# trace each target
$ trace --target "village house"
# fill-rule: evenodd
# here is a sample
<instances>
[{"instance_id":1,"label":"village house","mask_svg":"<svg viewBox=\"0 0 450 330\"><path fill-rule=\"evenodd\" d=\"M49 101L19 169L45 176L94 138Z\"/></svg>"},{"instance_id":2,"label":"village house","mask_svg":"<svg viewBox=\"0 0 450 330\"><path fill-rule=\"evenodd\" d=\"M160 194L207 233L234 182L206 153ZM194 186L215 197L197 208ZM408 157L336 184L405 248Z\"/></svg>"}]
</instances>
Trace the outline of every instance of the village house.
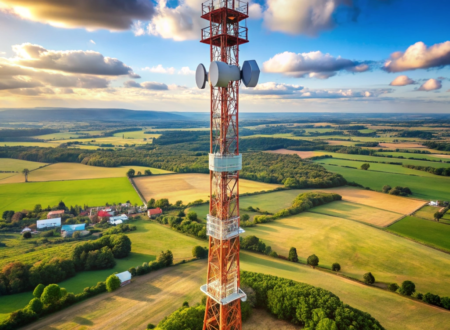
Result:
<instances>
[{"instance_id":1,"label":"village house","mask_svg":"<svg viewBox=\"0 0 450 330\"><path fill-rule=\"evenodd\" d=\"M163 212L161 208L156 208L154 209L150 209L147 211L149 219L150 218L154 218L163 213Z\"/></svg>"},{"instance_id":2,"label":"village house","mask_svg":"<svg viewBox=\"0 0 450 330\"><path fill-rule=\"evenodd\" d=\"M61 218L62 216L65 212L64 210L56 210L54 211L50 211L47 215L47 219L57 218Z\"/></svg>"},{"instance_id":3,"label":"village house","mask_svg":"<svg viewBox=\"0 0 450 330\"><path fill-rule=\"evenodd\" d=\"M124 271L124 272L116 274L116 275L119 279L121 282L121 287L125 286L126 285L131 283L132 274L128 271Z\"/></svg>"}]
</instances>

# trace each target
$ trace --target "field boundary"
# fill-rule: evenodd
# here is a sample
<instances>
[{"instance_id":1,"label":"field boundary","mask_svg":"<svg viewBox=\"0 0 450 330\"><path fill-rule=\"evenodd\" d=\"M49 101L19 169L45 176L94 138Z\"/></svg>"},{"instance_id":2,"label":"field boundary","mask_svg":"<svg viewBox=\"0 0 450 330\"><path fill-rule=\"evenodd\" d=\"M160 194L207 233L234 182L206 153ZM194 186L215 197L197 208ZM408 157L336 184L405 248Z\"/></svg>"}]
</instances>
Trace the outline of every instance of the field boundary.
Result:
<instances>
[{"instance_id":1,"label":"field boundary","mask_svg":"<svg viewBox=\"0 0 450 330\"><path fill-rule=\"evenodd\" d=\"M147 203L147 202L144 197L139 190L135 184L132 178L128 177L127 177L132 186L135 190L138 195L145 206Z\"/></svg>"}]
</instances>

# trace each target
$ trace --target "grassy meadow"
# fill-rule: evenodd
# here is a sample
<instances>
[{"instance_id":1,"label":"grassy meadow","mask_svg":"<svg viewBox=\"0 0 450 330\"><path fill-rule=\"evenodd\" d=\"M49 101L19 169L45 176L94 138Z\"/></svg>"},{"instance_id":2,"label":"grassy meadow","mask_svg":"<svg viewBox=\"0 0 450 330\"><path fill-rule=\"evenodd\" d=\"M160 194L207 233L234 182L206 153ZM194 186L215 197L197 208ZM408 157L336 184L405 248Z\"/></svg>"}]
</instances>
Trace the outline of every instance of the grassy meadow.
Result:
<instances>
[{"instance_id":1,"label":"grassy meadow","mask_svg":"<svg viewBox=\"0 0 450 330\"><path fill-rule=\"evenodd\" d=\"M147 200L153 198L155 199L168 198L170 202L174 203L178 200L182 200L186 204L200 199L205 200L209 200L209 187L210 183L208 174L176 174L172 175L155 176L135 178L133 179L137 187ZM282 185L271 184L241 179L239 181L240 185L239 189L240 193L255 192L275 189Z\"/></svg>"},{"instance_id":2,"label":"grassy meadow","mask_svg":"<svg viewBox=\"0 0 450 330\"><path fill-rule=\"evenodd\" d=\"M56 163L31 172L28 177L28 182L54 181L76 180L125 177L127 172L130 168L134 169L137 174L140 171L143 175L148 168L154 175L171 173L170 171L147 167L138 166L106 167L102 167L90 166L78 163ZM24 182L24 177L20 173L16 175L0 181L0 184L7 183L15 183Z\"/></svg>"},{"instance_id":3,"label":"grassy meadow","mask_svg":"<svg viewBox=\"0 0 450 330\"><path fill-rule=\"evenodd\" d=\"M338 217L306 212L299 215L286 218L270 223L247 228L243 236L256 235L279 254L287 256L290 247L296 247L300 259L303 263L309 255L315 254L319 257L321 266L331 267L332 263L336 262L340 263L342 273L362 280L364 274L371 271L378 282L401 283L406 279L415 282L417 291L422 293L431 292L442 295L450 295L450 287L441 285L450 279L450 255L378 229L359 223Z\"/></svg>"},{"instance_id":4,"label":"grassy meadow","mask_svg":"<svg viewBox=\"0 0 450 330\"><path fill-rule=\"evenodd\" d=\"M405 175L392 173L357 170L343 167L328 165L323 165L327 170L333 172L343 175L348 181L352 181L375 190L380 191L384 185L408 187L412 190L413 194L412 197L414 197L426 200L434 200L438 199L443 200L450 200L450 177L437 176L429 177Z\"/></svg>"},{"instance_id":5,"label":"grassy meadow","mask_svg":"<svg viewBox=\"0 0 450 330\"><path fill-rule=\"evenodd\" d=\"M29 161L17 159L5 158L0 158L0 171L15 171L20 173L22 170L26 168L30 170L34 170L40 167L47 165L46 163ZM11 173L5 173L3 174L7 174L11 175Z\"/></svg>"},{"instance_id":6,"label":"grassy meadow","mask_svg":"<svg viewBox=\"0 0 450 330\"><path fill-rule=\"evenodd\" d=\"M33 209L36 204L40 204L44 207L57 205L62 200L67 205L85 205L95 206L123 202L130 200L131 203L142 203L139 197L126 177L121 178L116 178L66 181L15 183L1 185L0 194L0 213L6 210L14 210Z\"/></svg>"},{"instance_id":7,"label":"grassy meadow","mask_svg":"<svg viewBox=\"0 0 450 330\"><path fill-rule=\"evenodd\" d=\"M450 225L433 221L425 220L412 216L408 216L401 220L388 227L388 230L395 233L418 241L437 248L446 250L450 253Z\"/></svg>"},{"instance_id":8,"label":"grassy meadow","mask_svg":"<svg viewBox=\"0 0 450 330\"><path fill-rule=\"evenodd\" d=\"M364 285L351 280L302 265L247 252L241 252L241 270L259 272L290 279L323 288L336 294L343 302L372 315L388 330L397 330L450 329L450 312L448 311L405 298L397 294Z\"/></svg>"},{"instance_id":9,"label":"grassy meadow","mask_svg":"<svg viewBox=\"0 0 450 330\"><path fill-rule=\"evenodd\" d=\"M386 227L403 216L402 214L384 210L382 209L349 202L343 201L336 201L331 203L319 206L311 209L311 212L323 214L342 218L362 222L380 227Z\"/></svg>"}]
</instances>

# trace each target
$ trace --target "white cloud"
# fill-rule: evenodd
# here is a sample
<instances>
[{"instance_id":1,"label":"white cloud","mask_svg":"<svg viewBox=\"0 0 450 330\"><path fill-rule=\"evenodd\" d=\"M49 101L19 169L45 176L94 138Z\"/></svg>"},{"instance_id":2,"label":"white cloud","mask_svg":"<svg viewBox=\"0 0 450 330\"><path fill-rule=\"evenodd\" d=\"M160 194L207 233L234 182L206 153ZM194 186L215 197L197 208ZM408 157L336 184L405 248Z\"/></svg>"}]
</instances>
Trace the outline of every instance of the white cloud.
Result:
<instances>
[{"instance_id":1,"label":"white cloud","mask_svg":"<svg viewBox=\"0 0 450 330\"><path fill-rule=\"evenodd\" d=\"M28 43L13 46L13 50L17 55L13 62L20 65L33 68L60 71L71 73L78 73L98 75L108 75L112 76L125 75L135 75L132 69L116 58L105 57L100 53L92 51L70 50L72 51L58 51L48 50L39 45L35 45Z\"/></svg>"},{"instance_id":2,"label":"white cloud","mask_svg":"<svg viewBox=\"0 0 450 330\"><path fill-rule=\"evenodd\" d=\"M195 73L196 72L192 70L188 67L182 67L180 71L178 71L178 74L185 75L194 75Z\"/></svg>"},{"instance_id":3,"label":"white cloud","mask_svg":"<svg viewBox=\"0 0 450 330\"><path fill-rule=\"evenodd\" d=\"M174 74L175 72L175 68L171 67L169 68L165 68L160 64L155 67L146 67L141 70L146 71L148 71L153 73L168 74Z\"/></svg>"},{"instance_id":4,"label":"white cloud","mask_svg":"<svg viewBox=\"0 0 450 330\"><path fill-rule=\"evenodd\" d=\"M144 22L140 21L135 21L132 26L132 30L135 36L140 36L145 35L145 27Z\"/></svg>"},{"instance_id":5,"label":"white cloud","mask_svg":"<svg viewBox=\"0 0 450 330\"><path fill-rule=\"evenodd\" d=\"M297 85L286 84L282 83L269 82L265 83L258 84L255 88L243 88L241 92L245 94L268 95L291 95L297 93L305 88L304 87Z\"/></svg>"},{"instance_id":6,"label":"white cloud","mask_svg":"<svg viewBox=\"0 0 450 330\"><path fill-rule=\"evenodd\" d=\"M423 84L422 84L418 90L421 91L428 91L437 90L442 88L442 84L441 81L434 79L429 79Z\"/></svg>"},{"instance_id":7,"label":"white cloud","mask_svg":"<svg viewBox=\"0 0 450 330\"><path fill-rule=\"evenodd\" d=\"M152 20L147 27L147 33L151 35L159 36L166 39L173 39L176 41L181 41L194 39L198 39L200 36L200 31L202 27L206 26L206 21L201 18L201 7L203 0L179 0L178 6L174 7L174 8L167 6L167 0L160 0L155 9L156 12Z\"/></svg>"},{"instance_id":8,"label":"white cloud","mask_svg":"<svg viewBox=\"0 0 450 330\"><path fill-rule=\"evenodd\" d=\"M91 43L95 45L97 43L93 40L90 40L90 44Z\"/></svg>"},{"instance_id":9,"label":"white cloud","mask_svg":"<svg viewBox=\"0 0 450 330\"><path fill-rule=\"evenodd\" d=\"M303 77L308 76L312 78L326 79L335 75L338 71L345 70L352 72L363 72L369 70L369 65L338 57L334 57L329 54L324 54L319 51L304 53L298 53L286 52L278 54L264 63L263 68L265 72L276 73L280 73L291 76L298 77Z\"/></svg>"},{"instance_id":10,"label":"white cloud","mask_svg":"<svg viewBox=\"0 0 450 330\"><path fill-rule=\"evenodd\" d=\"M396 52L391 55L390 59L386 61L383 67L387 72L397 72L420 69L425 69L435 67L442 67L450 64L450 41L445 42L428 47L422 42L418 42L411 46L404 52Z\"/></svg>"},{"instance_id":11,"label":"white cloud","mask_svg":"<svg viewBox=\"0 0 450 330\"><path fill-rule=\"evenodd\" d=\"M140 83L138 83L134 81L131 80L124 82L124 87L127 88L138 88L155 91L165 91L169 90L169 86L163 83L147 81L139 84Z\"/></svg>"},{"instance_id":12,"label":"white cloud","mask_svg":"<svg viewBox=\"0 0 450 330\"><path fill-rule=\"evenodd\" d=\"M0 0L0 9L5 8L22 18L34 21L50 24L54 26L66 28L85 28L89 30L101 29L118 30L125 30L130 28L134 20L150 20L154 12L152 1L144 0L18 0Z\"/></svg>"},{"instance_id":13,"label":"white cloud","mask_svg":"<svg viewBox=\"0 0 450 330\"><path fill-rule=\"evenodd\" d=\"M257 3L250 3L248 8L249 14L249 19L258 19L262 18L263 14L263 9L261 5Z\"/></svg>"},{"instance_id":14,"label":"white cloud","mask_svg":"<svg viewBox=\"0 0 450 330\"><path fill-rule=\"evenodd\" d=\"M402 75L397 77L389 84L392 86L403 86L413 84L415 84L415 81L405 75Z\"/></svg>"}]
</instances>

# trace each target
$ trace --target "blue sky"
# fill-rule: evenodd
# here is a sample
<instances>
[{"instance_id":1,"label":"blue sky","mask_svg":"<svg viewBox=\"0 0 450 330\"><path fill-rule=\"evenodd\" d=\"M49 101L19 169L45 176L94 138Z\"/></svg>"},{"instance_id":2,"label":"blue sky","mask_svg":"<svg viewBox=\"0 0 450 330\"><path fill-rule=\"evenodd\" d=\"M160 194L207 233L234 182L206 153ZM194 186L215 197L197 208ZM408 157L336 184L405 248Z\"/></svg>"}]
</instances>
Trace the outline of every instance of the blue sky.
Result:
<instances>
[{"instance_id":1,"label":"blue sky","mask_svg":"<svg viewBox=\"0 0 450 330\"><path fill-rule=\"evenodd\" d=\"M450 38L449 1L387 0L258 0L250 3L249 35L250 43L242 46L240 60L256 59L262 71L259 86L254 90L243 91L241 97L242 111L290 111L431 112L450 112ZM118 107L136 109L183 111L208 111L208 92L196 89L192 72L200 62L209 65L209 48L199 42L200 28L207 23L199 18L201 0L158 1L138 0L60 0L71 4L63 10L49 0L0 0L0 107L62 106L67 107Z\"/></svg>"}]
</instances>

